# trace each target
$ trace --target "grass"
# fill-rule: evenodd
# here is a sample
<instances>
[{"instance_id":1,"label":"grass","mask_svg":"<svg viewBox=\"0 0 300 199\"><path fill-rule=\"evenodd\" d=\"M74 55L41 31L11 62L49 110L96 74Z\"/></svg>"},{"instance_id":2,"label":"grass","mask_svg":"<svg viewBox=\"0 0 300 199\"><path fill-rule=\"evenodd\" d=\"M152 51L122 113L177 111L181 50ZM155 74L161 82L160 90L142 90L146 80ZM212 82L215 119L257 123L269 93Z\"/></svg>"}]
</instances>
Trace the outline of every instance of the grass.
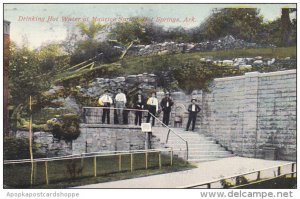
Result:
<instances>
[{"instance_id":1,"label":"grass","mask_svg":"<svg viewBox=\"0 0 300 199\"><path fill-rule=\"evenodd\" d=\"M133 159L133 172L131 172L130 165L130 155L122 155L122 164L121 171L119 171L119 156L97 157L97 177L94 177L94 158L90 157L83 159L64 160L48 162L48 176L49 184L46 186L45 169L45 162L40 162L34 165L35 169L34 176L34 184L31 188L64 188L111 181L160 174L172 172L193 168L194 167L181 159L174 157L172 166L170 166L170 154L162 154L162 168L159 170L158 163L158 153L148 153L148 169L145 169L145 154L134 154ZM29 163L24 164L4 165L4 186L11 188L30 188L30 176L31 164Z\"/></svg>"},{"instance_id":2,"label":"grass","mask_svg":"<svg viewBox=\"0 0 300 199\"><path fill-rule=\"evenodd\" d=\"M164 70L161 66L166 68L171 67L180 60L181 63L188 62L199 61L200 58L207 57L213 57L217 59L230 59L238 57L252 57L261 56L264 58L283 58L287 57L296 58L296 46L292 47L270 48L248 49L234 49L223 51L202 52L184 53L173 54L159 55L155 55L139 57L127 57L120 61L114 63L97 66L90 70L86 69L79 71L75 72L71 72L62 73L55 77L54 82L61 82L74 79L78 80L84 76L87 78L91 77L93 79L96 75L101 76L101 74L120 74L124 75L137 74L147 72L156 72ZM159 65L159 68L154 67Z\"/></svg>"},{"instance_id":3,"label":"grass","mask_svg":"<svg viewBox=\"0 0 300 199\"><path fill-rule=\"evenodd\" d=\"M264 58L283 58L287 57L296 58L296 47L283 47L281 48L271 48L249 49L235 49L224 51L200 52L187 53L181 54L183 53L164 55L160 56L156 55L145 57L131 57L124 59L125 64L125 68L122 72L125 74L134 74L146 72L150 72L152 70L153 60L159 58L163 61L170 60L179 60L182 62L187 62L198 61L204 57L213 57L216 59L230 59L240 57L252 57L261 56ZM172 65L169 66L172 67Z\"/></svg>"}]
</instances>

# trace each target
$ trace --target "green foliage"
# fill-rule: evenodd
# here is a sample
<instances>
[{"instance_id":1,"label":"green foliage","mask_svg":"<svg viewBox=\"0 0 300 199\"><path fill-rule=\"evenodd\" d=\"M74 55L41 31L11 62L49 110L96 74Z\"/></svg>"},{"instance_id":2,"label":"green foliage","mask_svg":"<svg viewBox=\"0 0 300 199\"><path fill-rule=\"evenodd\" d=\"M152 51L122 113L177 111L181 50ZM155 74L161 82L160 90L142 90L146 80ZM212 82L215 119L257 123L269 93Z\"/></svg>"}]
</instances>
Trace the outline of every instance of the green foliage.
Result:
<instances>
[{"instance_id":1,"label":"green foliage","mask_svg":"<svg viewBox=\"0 0 300 199\"><path fill-rule=\"evenodd\" d=\"M27 139L13 138L9 137L5 137L3 141L3 150L4 160L9 160L24 159L28 159L30 158L29 147L29 140ZM43 155L36 152L37 150L37 148L35 144L33 144L33 154L34 158L40 158L44 157Z\"/></svg>"},{"instance_id":2,"label":"green foliage","mask_svg":"<svg viewBox=\"0 0 300 199\"><path fill-rule=\"evenodd\" d=\"M98 23L94 20L88 24L81 22L77 23L77 27L78 27L80 31L83 36L88 36L86 37L90 40L95 40L97 36L98 33L102 31L106 26L102 24Z\"/></svg>"},{"instance_id":3,"label":"green foliage","mask_svg":"<svg viewBox=\"0 0 300 199\"><path fill-rule=\"evenodd\" d=\"M113 28L111 29L109 37L110 37L110 39L116 40L122 44L125 45L133 41L139 39L137 40L144 41L145 39L145 32L146 18L134 17L127 21L122 23L120 22L115 24Z\"/></svg>"},{"instance_id":4,"label":"green foliage","mask_svg":"<svg viewBox=\"0 0 300 199\"><path fill-rule=\"evenodd\" d=\"M55 138L60 139L67 141L71 141L75 139L79 136L80 132L79 127L80 120L79 119L79 115L71 114L66 114L58 118L54 118L50 120L47 121L48 128L50 129L52 133Z\"/></svg>"},{"instance_id":5,"label":"green foliage","mask_svg":"<svg viewBox=\"0 0 300 199\"><path fill-rule=\"evenodd\" d=\"M38 54L34 51L25 46L19 48L12 44L11 47L10 72L10 77L9 79L11 99L10 102L13 105L23 104L27 104L30 95L33 96L37 95L42 90L46 89L49 85L48 79L43 75L40 65Z\"/></svg>"},{"instance_id":6,"label":"green foliage","mask_svg":"<svg viewBox=\"0 0 300 199\"><path fill-rule=\"evenodd\" d=\"M212 14L200 28L201 33L205 39L211 40L215 40L221 37L231 34L240 39L243 39L247 41L258 41L259 31L261 29L261 25L263 20L263 17L259 15L259 10L256 8L224 8Z\"/></svg>"},{"instance_id":7,"label":"green foliage","mask_svg":"<svg viewBox=\"0 0 300 199\"><path fill-rule=\"evenodd\" d=\"M95 67L92 69L84 69L79 71L69 72L62 73L57 76L55 81L53 82L58 85L63 85L68 87L73 85L74 86L78 85L81 80L84 79L87 81L92 80L97 77L107 77L116 75L120 74L120 70L121 68L119 64L111 63L113 64L106 64Z\"/></svg>"},{"instance_id":8,"label":"green foliage","mask_svg":"<svg viewBox=\"0 0 300 199\"><path fill-rule=\"evenodd\" d=\"M220 181L220 182L224 189L225 188L229 188L235 185L230 181L226 179L224 179Z\"/></svg>"},{"instance_id":9,"label":"green foliage","mask_svg":"<svg viewBox=\"0 0 300 199\"><path fill-rule=\"evenodd\" d=\"M51 73L51 74L55 73L55 72L60 70L65 66L69 64L70 60L70 58L66 53L62 47L62 45L55 43L52 43L48 44L41 46L39 51L37 53L39 63L41 72L44 73L52 72Z\"/></svg>"}]
</instances>

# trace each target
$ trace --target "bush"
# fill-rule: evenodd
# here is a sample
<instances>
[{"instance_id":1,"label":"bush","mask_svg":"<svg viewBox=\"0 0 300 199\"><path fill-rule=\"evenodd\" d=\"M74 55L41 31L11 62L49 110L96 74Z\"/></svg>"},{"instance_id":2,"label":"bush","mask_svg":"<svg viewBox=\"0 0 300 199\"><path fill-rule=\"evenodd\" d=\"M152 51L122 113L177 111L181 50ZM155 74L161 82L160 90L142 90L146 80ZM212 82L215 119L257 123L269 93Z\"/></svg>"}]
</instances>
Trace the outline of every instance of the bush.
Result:
<instances>
[{"instance_id":1,"label":"bush","mask_svg":"<svg viewBox=\"0 0 300 199\"><path fill-rule=\"evenodd\" d=\"M9 137L5 137L4 140L3 145L4 143L3 150L4 159L7 160L25 159L29 159L30 158L29 145L29 140L27 139L13 138ZM32 144L33 150L33 154L34 158L41 158L46 156L36 152L37 150L37 148L35 144L34 143Z\"/></svg>"},{"instance_id":2,"label":"bush","mask_svg":"<svg viewBox=\"0 0 300 199\"><path fill-rule=\"evenodd\" d=\"M54 118L50 120L47 121L48 128L50 129L54 137L60 140L64 140L68 142L76 139L80 135L79 124L80 122L79 115L73 114L67 114L58 118Z\"/></svg>"}]
</instances>

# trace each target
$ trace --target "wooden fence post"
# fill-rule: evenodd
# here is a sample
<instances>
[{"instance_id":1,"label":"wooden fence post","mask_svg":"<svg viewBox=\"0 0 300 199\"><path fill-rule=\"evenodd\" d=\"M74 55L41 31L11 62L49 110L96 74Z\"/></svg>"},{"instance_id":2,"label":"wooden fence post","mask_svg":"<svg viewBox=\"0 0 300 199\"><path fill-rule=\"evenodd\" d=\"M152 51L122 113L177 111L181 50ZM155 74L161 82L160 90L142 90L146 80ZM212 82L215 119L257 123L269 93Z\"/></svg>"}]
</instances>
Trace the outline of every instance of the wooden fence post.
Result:
<instances>
[{"instance_id":1,"label":"wooden fence post","mask_svg":"<svg viewBox=\"0 0 300 199\"><path fill-rule=\"evenodd\" d=\"M281 167L279 166L278 168L277 175L280 176L281 174Z\"/></svg>"},{"instance_id":2,"label":"wooden fence post","mask_svg":"<svg viewBox=\"0 0 300 199\"><path fill-rule=\"evenodd\" d=\"M260 176L261 172L259 170L257 173L257 179L255 180L260 180Z\"/></svg>"},{"instance_id":3,"label":"wooden fence post","mask_svg":"<svg viewBox=\"0 0 300 199\"><path fill-rule=\"evenodd\" d=\"M49 183L48 170L48 163L49 162L45 161L45 171L46 185L50 184Z\"/></svg>"},{"instance_id":4,"label":"wooden fence post","mask_svg":"<svg viewBox=\"0 0 300 199\"><path fill-rule=\"evenodd\" d=\"M159 150L158 156L159 154L158 158L159 156L159 168L160 170L162 166L161 157L161 152Z\"/></svg>"},{"instance_id":5,"label":"wooden fence post","mask_svg":"<svg viewBox=\"0 0 300 199\"><path fill-rule=\"evenodd\" d=\"M130 158L131 156L130 160L131 158L131 172L133 172L133 153L131 153Z\"/></svg>"},{"instance_id":6,"label":"wooden fence post","mask_svg":"<svg viewBox=\"0 0 300 199\"><path fill-rule=\"evenodd\" d=\"M119 156L119 171L123 170L122 169L122 164L121 153Z\"/></svg>"},{"instance_id":7,"label":"wooden fence post","mask_svg":"<svg viewBox=\"0 0 300 199\"><path fill-rule=\"evenodd\" d=\"M94 156L94 177L97 177L97 159L96 158L98 157Z\"/></svg>"},{"instance_id":8,"label":"wooden fence post","mask_svg":"<svg viewBox=\"0 0 300 199\"><path fill-rule=\"evenodd\" d=\"M171 148L170 155L171 153L170 158L170 164L172 167L173 163L173 148Z\"/></svg>"},{"instance_id":9,"label":"wooden fence post","mask_svg":"<svg viewBox=\"0 0 300 199\"><path fill-rule=\"evenodd\" d=\"M145 155L145 167L147 170L148 166L148 154L146 150Z\"/></svg>"}]
</instances>

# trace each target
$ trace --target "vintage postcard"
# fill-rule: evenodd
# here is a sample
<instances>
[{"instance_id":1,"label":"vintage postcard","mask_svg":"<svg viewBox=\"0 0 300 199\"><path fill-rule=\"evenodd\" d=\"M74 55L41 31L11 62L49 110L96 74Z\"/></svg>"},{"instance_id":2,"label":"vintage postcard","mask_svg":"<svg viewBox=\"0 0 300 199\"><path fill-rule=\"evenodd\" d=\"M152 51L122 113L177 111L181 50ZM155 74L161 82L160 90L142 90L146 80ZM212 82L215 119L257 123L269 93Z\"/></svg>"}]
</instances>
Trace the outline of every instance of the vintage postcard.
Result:
<instances>
[{"instance_id":1,"label":"vintage postcard","mask_svg":"<svg viewBox=\"0 0 300 199\"><path fill-rule=\"evenodd\" d=\"M220 191L220 197L253 197L250 192L221 192L225 189L284 189L297 190L297 150L296 146L297 128L296 108L297 100L296 88L297 48L297 3L201 3L142 4L138 3L3 3L3 18L4 55L3 64L3 128L3 189L73 189L130 189L134 188L151 189L182 189L193 188ZM274 197L291 197L289 190L280 192L264 192ZM6 198L18 197L12 191ZM49 197L70 197L67 195L49 195ZM200 197L215 197L210 195Z\"/></svg>"}]
</instances>

